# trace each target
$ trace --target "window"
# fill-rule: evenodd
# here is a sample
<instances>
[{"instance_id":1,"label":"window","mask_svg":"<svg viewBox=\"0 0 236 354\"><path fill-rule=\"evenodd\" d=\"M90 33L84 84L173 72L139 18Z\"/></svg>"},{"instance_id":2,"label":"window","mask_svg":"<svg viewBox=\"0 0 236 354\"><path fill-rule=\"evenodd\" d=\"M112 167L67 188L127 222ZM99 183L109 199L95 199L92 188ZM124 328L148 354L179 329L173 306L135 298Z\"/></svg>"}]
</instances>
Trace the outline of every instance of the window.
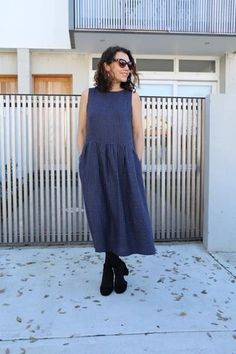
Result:
<instances>
[{"instance_id":1,"label":"window","mask_svg":"<svg viewBox=\"0 0 236 354\"><path fill-rule=\"evenodd\" d=\"M97 69L97 65L100 59L101 58L92 58L92 70L96 70Z\"/></svg>"},{"instance_id":2,"label":"window","mask_svg":"<svg viewBox=\"0 0 236 354\"><path fill-rule=\"evenodd\" d=\"M138 71L158 71L173 72L174 70L174 60L170 59L137 59L136 63L137 65Z\"/></svg>"},{"instance_id":3,"label":"window","mask_svg":"<svg viewBox=\"0 0 236 354\"><path fill-rule=\"evenodd\" d=\"M174 60L170 59L137 59L136 62L137 67L138 71L150 71L173 72L174 70ZM97 63L98 63L100 59L98 58L92 58L92 70L96 70L97 68Z\"/></svg>"},{"instance_id":4,"label":"window","mask_svg":"<svg viewBox=\"0 0 236 354\"><path fill-rule=\"evenodd\" d=\"M179 60L179 72L194 72L211 73L215 73L215 61L213 60Z\"/></svg>"},{"instance_id":5,"label":"window","mask_svg":"<svg viewBox=\"0 0 236 354\"><path fill-rule=\"evenodd\" d=\"M172 84L160 83L153 82L151 83L141 83L139 88L137 88L137 92L142 96L172 96L173 94L173 86Z\"/></svg>"},{"instance_id":6,"label":"window","mask_svg":"<svg viewBox=\"0 0 236 354\"><path fill-rule=\"evenodd\" d=\"M216 92L216 84L213 82L185 82L171 81L167 82L158 80L154 80L150 81L146 80L141 80L140 87L137 88L137 92L142 96L149 96L147 97L153 96L162 97L160 96L169 97L173 96L180 97L205 97L210 94Z\"/></svg>"},{"instance_id":7,"label":"window","mask_svg":"<svg viewBox=\"0 0 236 354\"><path fill-rule=\"evenodd\" d=\"M177 95L181 97L206 97L207 95L212 93L213 89L212 85L197 85L192 84L188 85L189 84L185 84L181 85L178 85L177 91Z\"/></svg>"}]
</instances>

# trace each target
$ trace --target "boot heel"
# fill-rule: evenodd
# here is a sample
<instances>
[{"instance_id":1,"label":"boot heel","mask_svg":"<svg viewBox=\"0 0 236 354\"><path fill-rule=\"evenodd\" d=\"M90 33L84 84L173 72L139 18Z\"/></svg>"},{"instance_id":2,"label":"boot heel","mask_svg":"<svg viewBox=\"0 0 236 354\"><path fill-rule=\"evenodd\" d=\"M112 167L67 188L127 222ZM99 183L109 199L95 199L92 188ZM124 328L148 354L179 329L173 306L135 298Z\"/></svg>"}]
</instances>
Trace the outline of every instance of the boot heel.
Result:
<instances>
[{"instance_id":1,"label":"boot heel","mask_svg":"<svg viewBox=\"0 0 236 354\"><path fill-rule=\"evenodd\" d=\"M129 272L128 269L123 261L122 261L115 267L113 267L115 275L115 287L114 285L115 292L120 294L126 291L127 287L127 282L124 278L124 275L128 275Z\"/></svg>"},{"instance_id":2,"label":"boot heel","mask_svg":"<svg viewBox=\"0 0 236 354\"><path fill-rule=\"evenodd\" d=\"M105 263L104 262L103 271L102 280L100 288L100 291L101 295L106 296L110 295L112 293L113 289L113 270L111 266L109 264Z\"/></svg>"},{"instance_id":3,"label":"boot heel","mask_svg":"<svg viewBox=\"0 0 236 354\"><path fill-rule=\"evenodd\" d=\"M124 267L124 275L128 275L129 273L129 271L126 265Z\"/></svg>"},{"instance_id":4,"label":"boot heel","mask_svg":"<svg viewBox=\"0 0 236 354\"><path fill-rule=\"evenodd\" d=\"M123 275L128 275L129 273L129 271L124 261L122 260L120 260L121 265L122 263L123 269Z\"/></svg>"}]
</instances>

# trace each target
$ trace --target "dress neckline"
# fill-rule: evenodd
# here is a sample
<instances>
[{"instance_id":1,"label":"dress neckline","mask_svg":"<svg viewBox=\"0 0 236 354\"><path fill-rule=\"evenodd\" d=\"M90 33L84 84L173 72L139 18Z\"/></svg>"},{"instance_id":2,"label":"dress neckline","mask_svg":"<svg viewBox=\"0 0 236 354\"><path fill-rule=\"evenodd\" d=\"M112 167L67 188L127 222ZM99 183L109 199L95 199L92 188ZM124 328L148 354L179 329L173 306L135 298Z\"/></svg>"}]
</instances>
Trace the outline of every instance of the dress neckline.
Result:
<instances>
[{"instance_id":1,"label":"dress neckline","mask_svg":"<svg viewBox=\"0 0 236 354\"><path fill-rule=\"evenodd\" d=\"M114 91L106 91L109 93L118 93L126 91L123 89L122 90Z\"/></svg>"}]
</instances>

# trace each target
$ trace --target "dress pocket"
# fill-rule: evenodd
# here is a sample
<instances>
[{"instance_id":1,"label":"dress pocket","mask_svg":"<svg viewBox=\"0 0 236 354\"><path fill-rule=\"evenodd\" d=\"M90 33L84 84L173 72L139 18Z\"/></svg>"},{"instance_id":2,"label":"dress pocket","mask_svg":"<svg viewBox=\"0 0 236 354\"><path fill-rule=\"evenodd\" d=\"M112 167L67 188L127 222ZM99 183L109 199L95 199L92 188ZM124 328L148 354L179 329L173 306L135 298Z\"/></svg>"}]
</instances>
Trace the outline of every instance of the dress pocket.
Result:
<instances>
[{"instance_id":1,"label":"dress pocket","mask_svg":"<svg viewBox=\"0 0 236 354\"><path fill-rule=\"evenodd\" d=\"M85 150L85 143L82 149L81 154L79 156L79 164L83 158Z\"/></svg>"},{"instance_id":2,"label":"dress pocket","mask_svg":"<svg viewBox=\"0 0 236 354\"><path fill-rule=\"evenodd\" d=\"M138 156L135 150L133 148L133 153L137 161L141 164L141 161Z\"/></svg>"}]
</instances>

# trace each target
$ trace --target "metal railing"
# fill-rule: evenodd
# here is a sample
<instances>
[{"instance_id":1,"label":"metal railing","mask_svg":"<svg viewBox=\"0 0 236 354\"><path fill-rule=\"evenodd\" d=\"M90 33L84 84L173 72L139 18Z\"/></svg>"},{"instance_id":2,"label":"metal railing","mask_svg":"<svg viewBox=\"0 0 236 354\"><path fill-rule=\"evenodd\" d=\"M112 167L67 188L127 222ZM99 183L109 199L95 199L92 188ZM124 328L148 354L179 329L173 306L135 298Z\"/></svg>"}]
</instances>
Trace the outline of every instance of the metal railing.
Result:
<instances>
[{"instance_id":1,"label":"metal railing","mask_svg":"<svg viewBox=\"0 0 236 354\"><path fill-rule=\"evenodd\" d=\"M76 137L80 96L6 95L0 95L0 245L23 244L46 244L84 242L92 241L87 222L78 170L78 159ZM143 176L155 239L164 241L201 239L202 221L201 213L202 207L202 189L201 182L202 160L202 126L204 99L200 98L142 97L143 128L145 135L145 152L142 164Z\"/></svg>"},{"instance_id":2,"label":"metal railing","mask_svg":"<svg viewBox=\"0 0 236 354\"><path fill-rule=\"evenodd\" d=\"M127 30L150 31L179 32L197 33L236 34L236 0L139 0L75 0L75 28L87 30Z\"/></svg>"}]
</instances>

